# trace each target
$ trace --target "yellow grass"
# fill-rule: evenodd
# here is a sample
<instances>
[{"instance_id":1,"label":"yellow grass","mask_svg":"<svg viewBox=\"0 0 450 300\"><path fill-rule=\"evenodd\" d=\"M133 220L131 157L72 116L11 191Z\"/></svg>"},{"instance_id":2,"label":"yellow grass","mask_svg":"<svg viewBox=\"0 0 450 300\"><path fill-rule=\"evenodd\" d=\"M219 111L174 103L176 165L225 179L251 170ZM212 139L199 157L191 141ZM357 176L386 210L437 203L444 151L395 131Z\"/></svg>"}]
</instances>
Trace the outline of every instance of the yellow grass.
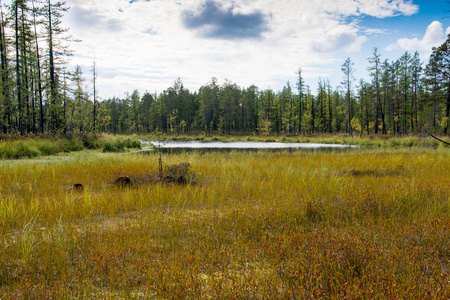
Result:
<instances>
[{"instance_id":1,"label":"yellow grass","mask_svg":"<svg viewBox=\"0 0 450 300\"><path fill-rule=\"evenodd\" d=\"M432 150L363 150L347 152L245 152L163 155L165 165L188 162L197 176L196 182L185 185L169 185L153 182L157 172L157 154L107 154L96 151L85 151L62 157L0 162L0 299L214 299L235 298L267 299L368 298L449 298L450 262L450 153L448 149ZM133 179L150 178L130 187L119 187L112 183L118 176L128 176ZM84 192L71 189L74 183L84 184Z\"/></svg>"}]
</instances>

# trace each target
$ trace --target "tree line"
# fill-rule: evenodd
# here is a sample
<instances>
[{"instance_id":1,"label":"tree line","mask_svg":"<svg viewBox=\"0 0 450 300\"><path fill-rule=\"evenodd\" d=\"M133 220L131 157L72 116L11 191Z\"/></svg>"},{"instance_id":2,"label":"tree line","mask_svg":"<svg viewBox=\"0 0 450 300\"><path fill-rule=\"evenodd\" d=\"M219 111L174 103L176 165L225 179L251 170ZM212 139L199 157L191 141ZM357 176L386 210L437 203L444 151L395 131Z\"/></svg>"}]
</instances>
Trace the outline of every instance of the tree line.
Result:
<instances>
[{"instance_id":1,"label":"tree line","mask_svg":"<svg viewBox=\"0 0 450 300\"><path fill-rule=\"evenodd\" d=\"M0 3L0 133L6 134L11 133L50 133L54 134L67 130L67 105L71 101L74 93L69 89L69 74L66 70L67 58L71 53L67 46L67 42L73 40L68 34L67 30L61 26L61 18L68 9L64 1L38 0L15 0L8 6L4 6Z\"/></svg>"},{"instance_id":2,"label":"tree line","mask_svg":"<svg viewBox=\"0 0 450 300\"><path fill-rule=\"evenodd\" d=\"M334 89L329 80L319 79L315 94L305 83L301 68L298 69L298 79L294 86L287 82L281 91L260 90L254 85L244 89L226 79L221 86L215 78L193 93L184 88L181 79L176 80L173 85L158 95L146 92L141 96L137 90L123 99L114 98L98 103L98 128L101 132L146 134L154 132L189 133L195 132L220 133L300 134L315 133L400 134L418 133L425 130L447 135L449 131L450 87L450 35L446 42L433 50L428 64L424 66L417 51L412 55L407 51L396 61L382 60L377 48L373 49L372 55L368 58L370 81L354 79L354 65L349 57L342 65L342 84Z\"/></svg>"},{"instance_id":3,"label":"tree line","mask_svg":"<svg viewBox=\"0 0 450 300\"><path fill-rule=\"evenodd\" d=\"M320 133L379 134L408 134L426 130L447 135L449 131L450 89L450 36L441 46L434 48L428 64L424 65L417 51L413 54L406 52L395 61L384 60L376 47L368 59L370 80L354 80L355 66L349 57L342 65L342 81L340 86L333 88L329 80L319 79L316 91L305 84L302 68L298 69L297 82L293 85L288 81L281 91L261 90L255 85L243 88L228 80L221 84L214 78L198 90L192 92L185 88L181 79L177 79L172 86L158 94L145 92L142 96L137 90L121 98L115 97L98 102L95 85L97 75L95 63L90 71L94 89L88 90L82 68L78 66L68 72L66 58L71 53L65 44L72 39L61 25L61 17L67 9L65 1L37 0L16 0L8 7L0 6L0 51L1 55L0 84L0 133L5 134L48 133L52 134L100 132L119 134L148 134L156 132L175 133L222 133L297 134Z\"/></svg>"}]
</instances>

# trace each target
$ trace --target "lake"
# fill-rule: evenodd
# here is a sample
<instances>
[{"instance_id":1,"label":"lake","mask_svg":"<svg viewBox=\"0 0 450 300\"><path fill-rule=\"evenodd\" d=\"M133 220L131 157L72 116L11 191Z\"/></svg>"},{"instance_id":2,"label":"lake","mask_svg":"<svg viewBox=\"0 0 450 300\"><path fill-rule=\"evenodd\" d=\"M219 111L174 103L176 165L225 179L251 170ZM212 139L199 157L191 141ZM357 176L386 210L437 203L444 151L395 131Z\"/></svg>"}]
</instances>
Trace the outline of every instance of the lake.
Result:
<instances>
[{"instance_id":1,"label":"lake","mask_svg":"<svg viewBox=\"0 0 450 300\"><path fill-rule=\"evenodd\" d=\"M164 150L175 149L184 150L259 150L265 149L269 150L286 149L290 150L301 149L309 149L313 150L324 149L343 149L358 148L358 146L347 145L331 144L301 143L289 143L267 142L225 142L213 141L209 142L197 141L161 141L161 148ZM158 141L142 141L143 146L152 144L158 147L159 143Z\"/></svg>"}]
</instances>

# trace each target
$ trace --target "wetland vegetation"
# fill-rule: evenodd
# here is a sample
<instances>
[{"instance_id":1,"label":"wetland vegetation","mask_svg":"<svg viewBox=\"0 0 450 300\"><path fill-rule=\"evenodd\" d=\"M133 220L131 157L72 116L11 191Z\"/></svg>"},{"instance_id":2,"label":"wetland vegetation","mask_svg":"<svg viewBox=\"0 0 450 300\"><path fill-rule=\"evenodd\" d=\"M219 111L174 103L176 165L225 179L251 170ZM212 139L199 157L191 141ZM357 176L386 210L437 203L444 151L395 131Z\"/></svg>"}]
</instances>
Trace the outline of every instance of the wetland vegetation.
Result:
<instances>
[{"instance_id":1,"label":"wetland vegetation","mask_svg":"<svg viewBox=\"0 0 450 300\"><path fill-rule=\"evenodd\" d=\"M450 223L450 153L447 146L412 137L402 140L385 140L386 145L359 148L344 152L331 150L326 153L306 150L292 151L222 152L162 154L164 174L182 169L187 181L182 184L158 180L158 153L143 155L129 151L122 155L95 149L29 159L0 161L0 249L0 299L201 299L246 298L260 299L325 298L448 298L450 294L446 287L450 278L450 246L448 242ZM133 184L127 185L114 184L119 177L128 177ZM114 138L106 136L101 138L114 144ZM82 184L84 189L73 189L74 184ZM372 143L383 144L383 140L372 139Z\"/></svg>"},{"instance_id":2,"label":"wetland vegetation","mask_svg":"<svg viewBox=\"0 0 450 300\"><path fill-rule=\"evenodd\" d=\"M450 265L450 153L448 144L450 124L450 36L431 49L429 58L421 58L418 51L405 53L393 60L384 57L375 46L368 58L367 78L355 81L356 68L350 57L341 65L342 85L333 87L329 79L319 77L316 89L305 83L314 67L309 61L304 72L298 61L291 62L297 78L274 90L251 85L244 88L226 78L221 84L217 78L189 90L179 77L163 92L150 80L153 73L162 81L175 75L151 72L171 63L166 53L161 61L146 53L156 64L141 73L129 63L126 77L115 74L115 62L98 66L94 59L90 74L83 75L83 67L66 61L75 42L62 22L68 9L64 1L14 1L0 8L0 299L393 299L449 299ZM143 140L172 141L263 143L267 148L274 143L307 143L358 146L352 149L251 151L200 151L165 153L141 148ZM97 71L101 77L121 81L117 86L130 87L140 81L150 84L144 93L137 90L107 99L98 93ZM147 38L154 35L160 50L160 33L146 28ZM186 73L190 84L205 76ZM212 50L203 40L190 43ZM269 68L279 82L283 73ZM185 59L170 47L178 62ZM205 9L220 2L204 1ZM75 56L86 63L87 56L80 53ZM362 31L357 29L358 41L363 41ZM121 82L131 74L133 83ZM444 143L427 135L438 135ZM214 64L205 68L214 72ZM440 22L433 22L435 30Z\"/></svg>"}]
</instances>

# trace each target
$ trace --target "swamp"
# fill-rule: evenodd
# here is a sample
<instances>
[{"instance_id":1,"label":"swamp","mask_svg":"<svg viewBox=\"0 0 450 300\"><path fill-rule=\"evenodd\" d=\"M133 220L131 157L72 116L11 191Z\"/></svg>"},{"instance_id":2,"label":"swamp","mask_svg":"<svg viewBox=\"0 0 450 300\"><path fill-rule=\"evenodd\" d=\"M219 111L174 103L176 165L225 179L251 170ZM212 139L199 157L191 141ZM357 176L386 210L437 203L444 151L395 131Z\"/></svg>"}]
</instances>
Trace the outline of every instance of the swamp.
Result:
<instances>
[{"instance_id":1,"label":"swamp","mask_svg":"<svg viewBox=\"0 0 450 300\"><path fill-rule=\"evenodd\" d=\"M269 151L196 151L169 153L148 152L145 156L138 152L115 153L90 150L19 160L2 160L0 171L0 299L316 299L346 299L377 298L442 299L450 297L448 286L450 278L450 153L446 145L433 147L360 147L347 150L335 149L320 151L306 149ZM183 175L184 182L160 180L164 177ZM119 178L128 178L131 184L115 184ZM163 175L158 170L158 160L162 161ZM75 184L83 185L82 189L74 188Z\"/></svg>"}]
</instances>

